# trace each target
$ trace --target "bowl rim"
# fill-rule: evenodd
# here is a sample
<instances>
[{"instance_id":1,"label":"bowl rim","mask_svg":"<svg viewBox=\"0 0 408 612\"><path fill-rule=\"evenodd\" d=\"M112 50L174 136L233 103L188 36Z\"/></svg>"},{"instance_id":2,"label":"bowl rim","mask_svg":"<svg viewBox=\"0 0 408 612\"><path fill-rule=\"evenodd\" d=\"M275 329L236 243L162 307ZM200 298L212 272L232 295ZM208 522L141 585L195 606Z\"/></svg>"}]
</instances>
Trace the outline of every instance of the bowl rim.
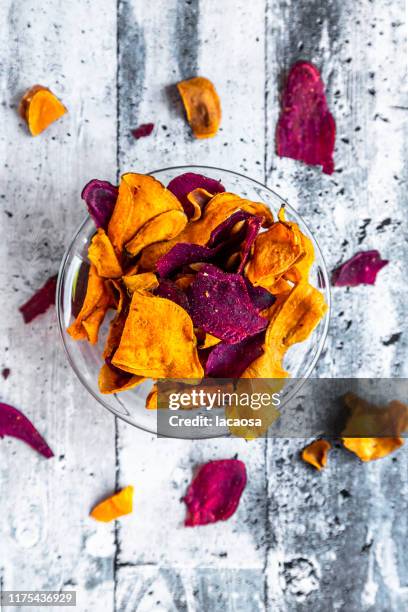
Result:
<instances>
[{"instance_id":1,"label":"bowl rim","mask_svg":"<svg viewBox=\"0 0 408 612\"><path fill-rule=\"evenodd\" d=\"M291 204L274 190L258 180L238 172L208 165L195 164L170 166L144 173L149 176L153 176L159 173L174 171L182 171L187 172L193 169L217 171L235 176L256 184L268 191L285 204L285 208L301 220L311 239L314 247L320 258L322 265L320 269L323 277L325 297L327 304L327 311L321 325L323 326L320 338L314 355L304 375L298 379L298 383L289 394L285 402L289 402L300 390L311 375L321 355L327 339L330 322L331 310L331 300L330 281L326 262L317 240L304 219ZM157 433L141 425L137 425L126 415L120 414L116 411L89 387L78 370L68 349L65 338L66 331L61 308L61 299L64 286L63 282L65 275L66 262L79 235L91 218L88 213L76 230L65 251L59 268L56 293L56 305L59 333L65 353L72 370L83 386L94 399L116 417L121 419L140 430L158 437ZM233 437L231 433L227 435L222 434L184 439L205 440ZM176 436L159 436L164 438L183 439Z\"/></svg>"}]
</instances>

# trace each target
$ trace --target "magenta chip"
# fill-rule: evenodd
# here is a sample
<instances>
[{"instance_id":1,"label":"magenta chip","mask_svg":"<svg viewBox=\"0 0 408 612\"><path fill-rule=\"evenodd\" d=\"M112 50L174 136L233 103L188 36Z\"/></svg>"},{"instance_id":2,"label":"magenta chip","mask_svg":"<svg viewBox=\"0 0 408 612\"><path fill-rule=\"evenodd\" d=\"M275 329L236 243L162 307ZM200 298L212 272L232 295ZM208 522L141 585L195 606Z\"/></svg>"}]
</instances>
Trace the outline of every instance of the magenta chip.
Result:
<instances>
[{"instance_id":1,"label":"magenta chip","mask_svg":"<svg viewBox=\"0 0 408 612\"><path fill-rule=\"evenodd\" d=\"M357 286L361 284L367 284L371 285L375 284L377 273L385 266L389 263L388 260L382 260L380 254L377 250L361 251L356 254L333 271L332 276L332 284L337 287L346 286Z\"/></svg>"},{"instance_id":2,"label":"magenta chip","mask_svg":"<svg viewBox=\"0 0 408 612\"><path fill-rule=\"evenodd\" d=\"M263 354L263 347L265 336L265 331L247 338L235 344L228 344L222 341L212 349L207 359L205 366L205 376L215 378L239 378L246 369L252 362Z\"/></svg>"},{"instance_id":3,"label":"magenta chip","mask_svg":"<svg viewBox=\"0 0 408 612\"><path fill-rule=\"evenodd\" d=\"M159 259L156 265L156 268L160 276L164 278L170 276L185 265L191 264L197 262L204 262L211 261L217 252L218 250L191 243L178 243L167 253Z\"/></svg>"},{"instance_id":4,"label":"magenta chip","mask_svg":"<svg viewBox=\"0 0 408 612\"><path fill-rule=\"evenodd\" d=\"M179 305L181 307L188 311L189 306L187 297L183 290L174 282L166 279L160 280L158 287L153 291L157 296L168 299Z\"/></svg>"},{"instance_id":5,"label":"magenta chip","mask_svg":"<svg viewBox=\"0 0 408 612\"><path fill-rule=\"evenodd\" d=\"M135 139L138 139L149 136L153 131L154 127L154 123L145 123L147 124L142 124L136 128L131 131L132 134Z\"/></svg>"},{"instance_id":6,"label":"magenta chip","mask_svg":"<svg viewBox=\"0 0 408 612\"><path fill-rule=\"evenodd\" d=\"M9 436L22 440L46 458L50 458L54 456L52 451L28 418L17 409L5 403L0 403L0 437Z\"/></svg>"},{"instance_id":7,"label":"magenta chip","mask_svg":"<svg viewBox=\"0 0 408 612\"><path fill-rule=\"evenodd\" d=\"M313 64L303 61L294 64L291 69L282 95L281 110L276 132L277 152L279 156L289 157L311 165L320 165L325 173L332 174L334 170L333 154L335 141L336 127L334 119L328 108L324 87L319 71Z\"/></svg>"},{"instance_id":8,"label":"magenta chip","mask_svg":"<svg viewBox=\"0 0 408 612\"><path fill-rule=\"evenodd\" d=\"M183 500L187 507L187 516L185 520L185 526L192 526L205 525L230 518L236 511L243 491L246 485L247 479L245 464L237 459L227 459L211 461L202 465L194 479L188 488L187 493Z\"/></svg>"},{"instance_id":9,"label":"magenta chip","mask_svg":"<svg viewBox=\"0 0 408 612\"><path fill-rule=\"evenodd\" d=\"M254 216L246 220L245 227L245 236L240 249L240 254L241 260L237 272L241 273L243 272L251 251L251 248L257 236L261 226L262 222L262 217Z\"/></svg>"},{"instance_id":10,"label":"magenta chip","mask_svg":"<svg viewBox=\"0 0 408 612\"><path fill-rule=\"evenodd\" d=\"M187 197L190 192L198 188L204 189L214 195L217 193L225 192L225 188L220 181L195 173L189 172L180 175L171 180L167 187L178 199L182 205L185 213L190 219L194 213L194 207L189 201Z\"/></svg>"},{"instance_id":11,"label":"magenta chip","mask_svg":"<svg viewBox=\"0 0 408 612\"><path fill-rule=\"evenodd\" d=\"M118 192L118 188L107 181L93 179L84 187L81 196L87 205L88 211L97 228L101 228L106 229L114 209L116 203Z\"/></svg>"},{"instance_id":12,"label":"magenta chip","mask_svg":"<svg viewBox=\"0 0 408 612\"><path fill-rule=\"evenodd\" d=\"M209 264L205 264L197 274L187 291L189 302L189 312L195 326L200 327L205 331L230 344L234 344L265 329L268 323L267 319L260 316L251 300L243 277L239 274L227 273Z\"/></svg>"},{"instance_id":13,"label":"magenta chip","mask_svg":"<svg viewBox=\"0 0 408 612\"><path fill-rule=\"evenodd\" d=\"M22 314L25 323L29 323L39 315L45 313L50 306L55 305L56 294L57 276L53 276L23 305L19 309Z\"/></svg>"}]
</instances>

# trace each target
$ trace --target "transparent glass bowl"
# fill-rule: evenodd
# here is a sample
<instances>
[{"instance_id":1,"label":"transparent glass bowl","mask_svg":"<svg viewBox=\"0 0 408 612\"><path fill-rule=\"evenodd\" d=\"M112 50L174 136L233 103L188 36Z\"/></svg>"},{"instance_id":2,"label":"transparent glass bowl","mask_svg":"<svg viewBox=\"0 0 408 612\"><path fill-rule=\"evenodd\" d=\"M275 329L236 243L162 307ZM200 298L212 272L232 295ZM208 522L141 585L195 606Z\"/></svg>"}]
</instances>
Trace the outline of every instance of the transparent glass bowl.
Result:
<instances>
[{"instance_id":1,"label":"transparent glass bowl","mask_svg":"<svg viewBox=\"0 0 408 612\"><path fill-rule=\"evenodd\" d=\"M74 236L63 258L59 273L57 292L57 310L60 332L68 359L76 375L92 396L103 406L120 418L134 426L151 433L157 433L157 420L156 411L145 409L145 400L153 382L148 381L131 390L111 395L102 395L98 388L98 376L102 363L102 354L110 321L114 313L108 314L100 331L98 345L91 345L85 341L75 341L67 334L66 329L73 320L72 309L72 295L75 278L82 262L87 261L87 249L95 230L94 222L88 216ZM150 174L166 185L176 176L185 172L195 172L220 180L226 189L250 200L263 202L269 206L275 217L281 205L286 204L285 214L288 221L296 221L302 232L310 238L315 248L315 261L311 271L310 282L322 291L329 308L325 318L305 342L292 346L285 356L284 367L297 382L290 394L290 398L297 392L302 382L309 377L321 353L327 335L330 307L329 279L324 260L319 247L304 221L294 209L272 190L252 179L237 173L207 166L180 166L155 171ZM201 428L197 432L197 437L213 437L212 433Z\"/></svg>"}]
</instances>

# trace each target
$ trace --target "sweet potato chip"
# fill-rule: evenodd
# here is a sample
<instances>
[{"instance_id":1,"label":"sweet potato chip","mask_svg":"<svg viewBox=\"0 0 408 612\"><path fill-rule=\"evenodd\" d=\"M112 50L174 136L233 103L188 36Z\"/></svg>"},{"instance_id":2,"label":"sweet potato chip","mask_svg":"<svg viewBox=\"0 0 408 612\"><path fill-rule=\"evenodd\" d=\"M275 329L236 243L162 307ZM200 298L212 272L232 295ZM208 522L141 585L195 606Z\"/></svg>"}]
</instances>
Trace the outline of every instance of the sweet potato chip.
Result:
<instances>
[{"instance_id":1,"label":"sweet potato chip","mask_svg":"<svg viewBox=\"0 0 408 612\"><path fill-rule=\"evenodd\" d=\"M220 100L214 86L211 81L203 77L196 77L191 79L179 82L177 86L185 108L187 119L196 138L209 138L215 136L218 130L221 119L221 107Z\"/></svg>"},{"instance_id":2,"label":"sweet potato chip","mask_svg":"<svg viewBox=\"0 0 408 612\"><path fill-rule=\"evenodd\" d=\"M21 313L25 323L29 323L38 316L46 312L50 306L55 304L57 280L57 276L55 275L48 279L46 283L23 305L18 308Z\"/></svg>"},{"instance_id":3,"label":"sweet potato chip","mask_svg":"<svg viewBox=\"0 0 408 612\"><path fill-rule=\"evenodd\" d=\"M207 349L212 347L220 343L221 341L220 339L216 337L211 334L204 332L204 337L200 346L200 349Z\"/></svg>"},{"instance_id":4,"label":"sweet potato chip","mask_svg":"<svg viewBox=\"0 0 408 612\"><path fill-rule=\"evenodd\" d=\"M408 406L395 400L390 402L386 407L381 408L370 403L353 393L347 393L343 400L351 413L345 429L342 433L342 441L344 446L359 457L363 461L370 461L384 457L397 449L405 443L401 435L408 429Z\"/></svg>"},{"instance_id":5,"label":"sweet potato chip","mask_svg":"<svg viewBox=\"0 0 408 612\"><path fill-rule=\"evenodd\" d=\"M118 188L107 181L93 179L85 186L81 194L81 198L86 202L89 213L97 228L107 229L108 224L115 206L118 194Z\"/></svg>"},{"instance_id":6,"label":"sweet potato chip","mask_svg":"<svg viewBox=\"0 0 408 612\"><path fill-rule=\"evenodd\" d=\"M105 360L110 359L119 345L128 314L129 306L129 299L123 290L120 284L115 281L114 282L120 292L120 296L115 317L113 319L110 324L107 338L102 356ZM108 365L110 365L109 361Z\"/></svg>"},{"instance_id":7,"label":"sweet potato chip","mask_svg":"<svg viewBox=\"0 0 408 612\"><path fill-rule=\"evenodd\" d=\"M300 61L292 65L282 97L281 112L276 132L277 150L278 155L295 159L311 165L321 165L324 173L332 174L334 170L333 154L335 141L336 127L334 119L328 108L322 80L319 71L313 64L304 61Z\"/></svg>"},{"instance_id":8,"label":"sweet potato chip","mask_svg":"<svg viewBox=\"0 0 408 612\"><path fill-rule=\"evenodd\" d=\"M86 339L92 344L96 344L100 327L107 311L112 303L112 297L103 279L97 273L95 266L91 265L88 278L87 291L83 305L80 312L75 320L67 330L67 331L75 340Z\"/></svg>"},{"instance_id":9,"label":"sweet potato chip","mask_svg":"<svg viewBox=\"0 0 408 612\"><path fill-rule=\"evenodd\" d=\"M404 444L404 440L400 437L385 437L350 438L344 437L342 440L344 447L358 456L362 461L367 462L385 457L399 448Z\"/></svg>"},{"instance_id":10,"label":"sweet potato chip","mask_svg":"<svg viewBox=\"0 0 408 612\"><path fill-rule=\"evenodd\" d=\"M269 285L274 283L281 276L294 264L302 253L302 247L298 235L294 232L292 228L279 221L275 223L266 231L258 235L255 241L253 254L246 268L246 273L249 280L255 285Z\"/></svg>"},{"instance_id":11,"label":"sweet potato chip","mask_svg":"<svg viewBox=\"0 0 408 612\"><path fill-rule=\"evenodd\" d=\"M134 257L139 254L142 249L151 244L165 240L169 240L178 236L187 224L188 220L186 215L181 210L172 210L160 214L146 222L136 234L130 242L126 243L125 248L128 255Z\"/></svg>"},{"instance_id":12,"label":"sweet potato chip","mask_svg":"<svg viewBox=\"0 0 408 612\"><path fill-rule=\"evenodd\" d=\"M146 408L152 410L157 410L158 389L156 384L154 384L146 399Z\"/></svg>"},{"instance_id":13,"label":"sweet potato chip","mask_svg":"<svg viewBox=\"0 0 408 612\"><path fill-rule=\"evenodd\" d=\"M191 215L190 220L195 221L199 219L202 215L202 211L213 196L214 195L201 188L197 188L191 192L187 195L187 199L191 207Z\"/></svg>"},{"instance_id":14,"label":"sweet potato chip","mask_svg":"<svg viewBox=\"0 0 408 612\"><path fill-rule=\"evenodd\" d=\"M188 489L184 501L188 510L185 525L190 526L204 525L222 520L226 520L234 514L238 506L243 491L246 485L247 480L245 464L241 461L236 459L210 461L201 467Z\"/></svg>"},{"instance_id":15,"label":"sweet potato chip","mask_svg":"<svg viewBox=\"0 0 408 612\"><path fill-rule=\"evenodd\" d=\"M380 254L377 250L370 250L357 253L351 258L335 269L332 275L332 284L337 287L346 286L356 286L362 284L375 284L377 275L380 270L389 263L388 260L382 260Z\"/></svg>"},{"instance_id":16,"label":"sweet potato chip","mask_svg":"<svg viewBox=\"0 0 408 612\"><path fill-rule=\"evenodd\" d=\"M291 290L290 294L281 301L277 299L271 308L271 314L265 338L264 354L254 361L243 373L243 378L279 378L286 377L287 373L282 366L282 361L288 347L307 338L318 324L327 310L323 295L316 289L306 282L302 282Z\"/></svg>"},{"instance_id":17,"label":"sweet potato chip","mask_svg":"<svg viewBox=\"0 0 408 612\"><path fill-rule=\"evenodd\" d=\"M105 232L102 228L99 228L97 232L92 239L88 251L88 257L90 261L95 267L99 276L105 278L117 278L122 276L122 269L115 252L113 246Z\"/></svg>"},{"instance_id":18,"label":"sweet potato chip","mask_svg":"<svg viewBox=\"0 0 408 612\"><path fill-rule=\"evenodd\" d=\"M28 418L21 412L12 406L0 402L0 437L9 436L16 438L23 441L46 458L52 458L54 454L43 438Z\"/></svg>"},{"instance_id":19,"label":"sweet potato chip","mask_svg":"<svg viewBox=\"0 0 408 612\"><path fill-rule=\"evenodd\" d=\"M50 124L54 122L64 115L68 111L65 107L55 95L46 87L39 85L35 85L25 93L20 103L19 110L20 114L25 121L32 136L36 136L48 128Z\"/></svg>"},{"instance_id":20,"label":"sweet potato chip","mask_svg":"<svg viewBox=\"0 0 408 612\"><path fill-rule=\"evenodd\" d=\"M152 291L158 286L159 282L156 275L150 272L143 273L123 276L122 279L123 282L126 287L129 294L133 294L135 291L142 290Z\"/></svg>"},{"instance_id":21,"label":"sweet potato chip","mask_svg":"<svg viewBox=\"0 0 408 612\"><path fill-rule=\"evenodd\" d=\"M121 369L137 375L154 378L202 378L203 370L198 357L192 321L185 310L170 300L136 291L133 295L128 317L123 332L120 344L112 359L112 364Z\"/></svg>"},{"instance_id":22,"label":"sweet potato chip","mask_svg":"<svg viewBox=\"0 0 408 612\"><path fill-rule=\"evenodd\" d=\"M102 367L99 374L98 383L99 389L102 394L111 394L131 389L135 387L145 380L145 378L127 373L119 370L119 369L105 363Z\"/></svg>"},{"instance_id":23,"label":"sweet potato chip","mask_svg":"<svg viewBox=\"0 0 408 612\"><path fill-rule=\"evenodd\" d=\"M176 197L158 181L150 176L132 173L123 174L120 184L118 198L108 226L108 235L118 255L121 254L123 246L131 240L147 221L163 213L173 210L182 211L182 207Z\"/></svg>"},{"instance_id":24,"label":"sweet potato chip","mask_svg":"<svg viewBox=\"0 0 408 612\"><path fill-rule=\"evenodd\" d=\"M213 240L210 241L212 233L221 224L238 211L243 211L253 215L261 216L263 219L263 226L267 227L274 221L271 212L264 204L242 199L235 195L226 192L215 195L207 205L201 218L194 222L190 222L182 232L175 239L155 244L145 248L142 253L140 264L144 270L154 270L158 260L172 249L176 244L183 243L190 243L205 246L203 245L213 246ZM230 228L228 225L228 236L230 236ZM219 237L216 241L220 241Z\"/></svg>"},{"instance_id":25,"label":"sweet potato chip","mask_svg":"<svg viewBox=\"0 0 408 612\"><path fill-rule=\"evenodd\" d=\"M326 466L329 451L332 447L330 443L324 439L320 439L314 441L303 449L301 456L304 461L310 464L315 467L319 471Z\"/></svg>"},{"instance_id":26,"label":"sweet potato chip","mask_svg":"<svg viewBox=\"0 0 408 612\"><path fill-rule=\"evenodd\" d=\"M222 192L226 192L224 186L217 180L196 173L188 172L180 175L171 180L167 187L178 199L182 205L185 213L191 220L195 220L194 212L198 213L196 204L200 209L197 219L201 216L201 211L214 194Z\"/></svg>"},{"instance_id":27,"label":"sweet potato chip","mask_svg":"<svg viewBox=\"0 0 408 612\"><path fill-rule=\"evenodd\" d=\"M103 522L109 522L123 516L131 513L133 509L133 496L134 490L133 486L128 486L117 493L106 499L93 508L90 514L95 520Z\"/></svg>"}]
</instances>

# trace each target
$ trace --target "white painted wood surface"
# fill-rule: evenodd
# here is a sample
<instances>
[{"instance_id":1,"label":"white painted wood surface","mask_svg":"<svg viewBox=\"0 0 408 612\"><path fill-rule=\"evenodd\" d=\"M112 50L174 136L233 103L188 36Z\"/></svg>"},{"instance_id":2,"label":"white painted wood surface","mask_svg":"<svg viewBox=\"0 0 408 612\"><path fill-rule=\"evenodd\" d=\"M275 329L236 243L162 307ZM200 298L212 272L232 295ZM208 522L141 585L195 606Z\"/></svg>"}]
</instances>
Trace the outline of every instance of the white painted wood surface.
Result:
<instances>
[{"instance_id":1,"label":"white painted wood surface","mask_svg":"<svg viewBox=\"0 0 408 612\"><path fill-rule=\"evenodd\" d=\"M335 292L330 339L317 369L321 376L408 375L405 270L407 264L406 193L407 112L405 50L405 14L402 0L322 1L252 0L169 0L165 1L107 0L2 0L0 49L1 107L0 160L4 163L1 181L1 365L12 368L8 381L1 380L1 399L20 407L46 436L57 457L47 463L16 440L0 440L0 573L2 589L77 589L80 611L211 610L401 610L407 607L407 456L405 450L374 465L362 465L337 449L332 453L330 470L318 475L299 462L298 453L305 441L270 440L248 444L241 440L193 442L156 439L115 420L94 403L70 372L57 336L55 312L24 326L17 308L55 269L84 211L78 195L84 183L94 176L114 180L123 170L145 171L176 164L204 163L240 171L271 185L300 211L317 234L330 268L360 248L377 248L392 262L375 286ZM274 154L274 131L278 114L278 85L284 71L298 58L309 59L321 67L337 124L336 173L331 177ZM184 508L180 501L197 463L237 453L246 462L250 480L236 515L226 523L193 530L183 528ZM211 141L192 140L173 84L198 72L214 80L223 103L222 131ZM69 108L69 115L37 139L29 138L16 113L16 104L24 89L37 82L50 86ZM135 512L114 526L95 524L87 515L92 504L118 485L135 485ZM152 137L134 142L129 130L149 120L157 123ZM392 334L401 334L396 342L386 345Z\"/></svg>"}]
</instances>

